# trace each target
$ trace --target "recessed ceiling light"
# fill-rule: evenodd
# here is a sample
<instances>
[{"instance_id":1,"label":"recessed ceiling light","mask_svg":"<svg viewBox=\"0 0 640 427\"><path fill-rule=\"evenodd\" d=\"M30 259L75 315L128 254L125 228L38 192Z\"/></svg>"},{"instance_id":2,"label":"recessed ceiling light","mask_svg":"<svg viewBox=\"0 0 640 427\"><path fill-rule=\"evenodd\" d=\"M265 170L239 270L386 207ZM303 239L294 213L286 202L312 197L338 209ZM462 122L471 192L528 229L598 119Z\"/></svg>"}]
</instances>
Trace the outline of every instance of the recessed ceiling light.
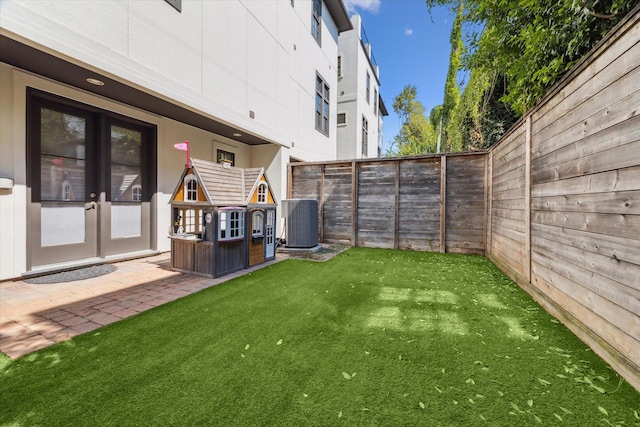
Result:
<instances>
[{"instance_id":1,"label":"recessed ceiling light","mask_svg":"<svg viewBox=\"0 0 640 427\"><path fill-rule=\"evenodd\" d=\"M91 84L98 86L104 86L105 84L104 82L98 79L92 78L87 78L86 81Z\"/></svg>"},{"instance_id":2,"label":"recessed ceiling light","mask_svg":"<svg viewBox=\"0 0 640 427\"><path fill-rule=\"evenodd\" d=\"M243 136L241 135L243 134L239 133L235 132L237 133L233 133L233 136L238 137Z\"/></svg>"}]
</instances>

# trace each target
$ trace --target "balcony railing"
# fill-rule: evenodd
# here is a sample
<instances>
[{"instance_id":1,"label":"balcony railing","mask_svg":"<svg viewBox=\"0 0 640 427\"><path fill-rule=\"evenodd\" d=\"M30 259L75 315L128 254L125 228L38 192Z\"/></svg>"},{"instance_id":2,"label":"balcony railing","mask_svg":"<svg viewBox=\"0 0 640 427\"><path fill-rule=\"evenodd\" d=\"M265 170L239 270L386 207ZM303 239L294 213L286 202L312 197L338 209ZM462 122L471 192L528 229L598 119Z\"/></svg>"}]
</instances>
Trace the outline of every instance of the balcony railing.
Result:
<instances>
[{"instance_id":1,"label":"balcony railing","mask_svg":"<svg viewBox=\"0 0 640 427\"><path fill-rule=\"evenodd\" d=\"M363 25L361 25L361 32L360 37L364 47L365 47L365 50L369 56L369 59L374 70L377 70L378 66L377 62L373 53L373 49L371 47Z\"/></svg>"}]
</instances>

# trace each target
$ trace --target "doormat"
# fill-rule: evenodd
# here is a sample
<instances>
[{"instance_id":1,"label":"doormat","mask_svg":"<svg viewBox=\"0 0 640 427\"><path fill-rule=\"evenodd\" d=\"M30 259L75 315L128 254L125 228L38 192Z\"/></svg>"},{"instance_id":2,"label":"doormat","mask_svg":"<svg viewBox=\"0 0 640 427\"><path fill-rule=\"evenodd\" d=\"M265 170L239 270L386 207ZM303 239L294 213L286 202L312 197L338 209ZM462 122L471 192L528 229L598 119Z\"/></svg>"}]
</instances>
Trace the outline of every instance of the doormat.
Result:
<instances>
[{"instance_id":1,"label":"doormat","mask_svg":"<svg viewBox=\"0 0 640 427\"><path fill-rule=\"evenodd\" d=\"M52 284L66 282L83 280L97 277L108 274L117 270L117 267L111 264L102 264L104 265L99 265L72 270L36 277L24 280L24 282L32 284Z\"/></svg>"}]
</instances>

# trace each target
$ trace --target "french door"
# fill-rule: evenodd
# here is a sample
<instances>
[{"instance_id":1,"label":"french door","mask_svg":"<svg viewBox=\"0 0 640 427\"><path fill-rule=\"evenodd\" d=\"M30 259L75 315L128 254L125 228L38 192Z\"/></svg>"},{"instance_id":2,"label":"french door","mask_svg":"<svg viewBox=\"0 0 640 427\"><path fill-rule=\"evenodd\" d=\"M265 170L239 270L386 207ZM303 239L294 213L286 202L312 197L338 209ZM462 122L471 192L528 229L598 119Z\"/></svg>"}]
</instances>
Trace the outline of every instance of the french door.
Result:
<instances>
[{"instance_id":1,"label":"french door","mask_svg":"<svg viewBox=\"0 0 640 427\"><path fill-rule=\"evenodd\" d=\"M153 126L108 112L33 90L28 94L27 172L29 193L28 250L29 270L61 263L80 263L113 256L152 249L152 215L151 202L155 189L155 130Z\"/></svg>"}]
</instances>

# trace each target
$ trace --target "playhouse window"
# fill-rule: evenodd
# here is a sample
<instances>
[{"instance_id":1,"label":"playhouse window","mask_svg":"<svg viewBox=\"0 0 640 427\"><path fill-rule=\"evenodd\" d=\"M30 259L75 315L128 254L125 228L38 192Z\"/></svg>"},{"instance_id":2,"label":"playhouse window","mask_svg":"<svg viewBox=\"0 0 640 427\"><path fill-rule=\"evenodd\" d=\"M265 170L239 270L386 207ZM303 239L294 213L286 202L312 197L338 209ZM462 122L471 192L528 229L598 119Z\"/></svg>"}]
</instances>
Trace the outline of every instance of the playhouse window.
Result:
<instances>
[{"instance_id":1,"label":"playhouse window","mask_svg":"<svg viewBox=\"0 0 640 427\"><path fill-rule=\"evenodd\" d=\"M244 239L244 210L233 210L220 210L218 217L218 241L229 241Z\"/></svg>"},{"instance_id":2,"label":"playhouse window","mask_svg":"<svg viewBox=\"0 0 640 427\"><path fill-rule=\"evenodd\" d=\"M64 180L61 185L62 200L67 201L69 201L73 199L72 188L69 182L70 181Z\"/></svg>"},{"instance_id":3,"label":"playhouse window","mask_svg":"<svg viewBox=\"0 0 640 427\"><path fill-rule=\"evenodd\" d=\"M182 211L183 216L182 221L183 228L185 233L194 234L201 233L203 228L201 219L202 213L200 209L186 209Z\"/></svg>"},{"instance_id":4,"label":"playhouse window","mask_svg":"<svg viewBox=\"0 0 640 427\"><path fill-rule=\"evenodd\" d=\"M261 211L257 211L252 214L252 237L262 237L263 235L263 222L264 216L262 212Z\"/></svg>"},{"instance_id":5,"label":"playhouse window","mask_svg":"<svg viewBox=\"0 0 640 427\"><path fill-rule=\"evenodd\" d=\"M261 183L258 187L257 192L257 199L258 203L262 204L266 204L267 202L267 186L265 183Z\"/></svg>"},{"instance_id":6,"label":"playhouse window","mask_svg":"<svg viewBox=\"0 0 640 427\"><path fill-rule=\"evenodd\" d=\"M197 193L198 195L198 186L197 181L194 175L186 175L184 182L184 195L185 193L184 200L187 201L194 201L194 202L198 200Z\"/></svg>"},{"instance_id":7,"label":"playhouse window","mask_svg":"<svg viewBox=\"0 0 640 427\"><path fill-rule=\"evenodd\" d=\"M142 201L142 189L141 185L134 185L132 188L132 201L134 201L138 202Z\"/></svg>"}]
</instances>

